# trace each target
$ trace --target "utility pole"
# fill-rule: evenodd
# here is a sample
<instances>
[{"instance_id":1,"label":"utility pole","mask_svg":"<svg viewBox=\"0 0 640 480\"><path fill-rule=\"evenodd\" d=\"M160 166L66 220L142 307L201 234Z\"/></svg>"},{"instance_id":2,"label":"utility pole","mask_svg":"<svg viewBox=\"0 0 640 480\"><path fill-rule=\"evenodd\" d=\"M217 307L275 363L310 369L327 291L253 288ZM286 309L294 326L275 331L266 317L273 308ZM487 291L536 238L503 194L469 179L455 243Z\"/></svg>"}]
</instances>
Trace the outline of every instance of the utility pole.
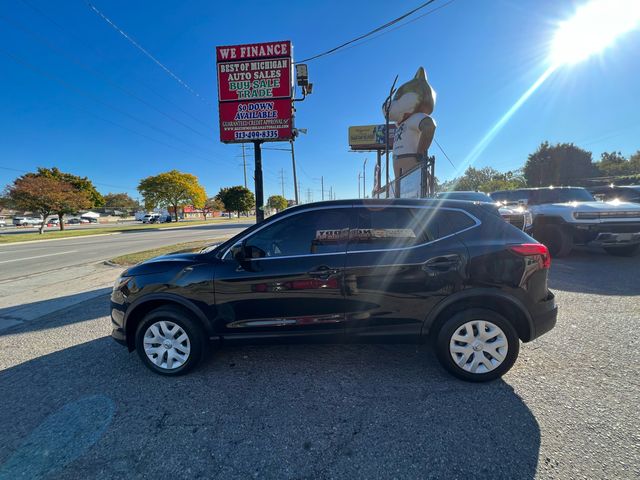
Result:
<instances>
[{"instance_id":1,"label":"utility pole","mask_svg":"<svg viewBox=\"0 0 640 480\"><path fill-rule=\"evenodd\" d=\"M323 202L324 200L324 187L323 176L321 176L321 198Z\"/></svg>"},{"instance_id":2,"label":"utility pole","mask_svg":"<svg viewBox=\"0 0 640 480\"><path fill-rule=\"evenodd\" d=\"M293 175L293 185L295 200L296 205L299 204L299 189L297 181L296 166L295 157L294 144L294 140L290 140L291 148L292 163Z\"/></svg>"},{"instance_id":3,"label":"utility pole","mask_svg":"<svg viewBox=\"0 0 640 480\"><path fill-rule=\"evenodd\" d=\"M329 195L329 200L333 200L332 186L330 186Z\"/></svg>"},{"instance_id":4,"label":"utility pole","mask_svg":"<svg viewBox=\"0 0 640 480\"><path fill-rule=\"evenodd\" d=\"M244 178L244 184L245 188L249 188L247 186L247 175L246 164L245 151L245 147L244 143L241 143L242 151L243 164Z\"/></svg>"},{"instance_id":5,"label":"utility pole","mask_svg":"<svg viewBox=\"0 0 640 480\"><path fill-rule=\"evenodd\" d=\"M285 194L284 175L284 169L281 168L280 173L281 186L282 194L283 197L286 198Z\"/></svg>"},{"instance_id":6,"label":"utility pole","mask_svg":"<svg viewBox=\"0 0 640 480\"><path fill-rule=\"evenodd\" d=\"M363 166L363 190L363 198L366 198L366 168L367 158L365 158Z\"/></svg>"},{"instance_id":7,"label":"utility pole","mask_svg":"<svg viewBox=\"0 0 640 480\"><path fill-rule=\"evenodd\" d=\"M307 191L307 203L311 203L312 199L312 193L310 188L308 188Z\"/></svg>"}]
</instances>

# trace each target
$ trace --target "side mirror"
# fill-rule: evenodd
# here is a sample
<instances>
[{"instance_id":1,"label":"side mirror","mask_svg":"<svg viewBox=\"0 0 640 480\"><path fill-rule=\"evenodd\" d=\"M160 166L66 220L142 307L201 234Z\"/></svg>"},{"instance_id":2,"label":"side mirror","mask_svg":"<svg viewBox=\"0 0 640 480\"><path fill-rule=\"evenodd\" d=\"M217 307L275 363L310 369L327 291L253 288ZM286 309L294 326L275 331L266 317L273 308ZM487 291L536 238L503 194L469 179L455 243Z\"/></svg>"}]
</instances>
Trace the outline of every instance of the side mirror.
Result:
<instances>
[{"instance_id":1,"label":"side mirror","mask_svg":"<svg viewBox=\"0 0 640 480\"><path fill-rule=\"evenodd\" d=\"M232 258L236 260L239 264L244 262L246 258L245 253L245 244L243 241L232 246L230 250Z\"/></svg>"}]
</instances>

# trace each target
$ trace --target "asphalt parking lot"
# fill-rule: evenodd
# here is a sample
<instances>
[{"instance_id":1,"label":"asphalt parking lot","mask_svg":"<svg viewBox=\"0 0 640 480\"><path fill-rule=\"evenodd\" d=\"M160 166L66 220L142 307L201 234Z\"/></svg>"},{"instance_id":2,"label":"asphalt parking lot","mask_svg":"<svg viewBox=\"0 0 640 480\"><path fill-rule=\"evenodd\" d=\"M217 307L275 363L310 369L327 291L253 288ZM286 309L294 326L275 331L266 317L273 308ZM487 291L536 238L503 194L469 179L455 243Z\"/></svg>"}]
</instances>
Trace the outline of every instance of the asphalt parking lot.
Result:
<instances>
[{"instance_id":1,"label":"asphalt parking lot","mask_svg":"<svg viewBox=\"0 0 640 480\"><path fill-rule=\"evenodd\" d=\"M0 426L0 479L29 478L272 478L276 479L373 478L640 478L640 258L613 258L595 251L576 251L570 258L554 261L550 282L561 310L556 330L523 347L517 365L500 381L479 385L457 381L441 370L427 345L274 345L227 347L214 353L202 367L186 377L170 379L151 374L132 354L110 340L107 295L34 322L0 332Z\"/></svg>"}]
</instances>

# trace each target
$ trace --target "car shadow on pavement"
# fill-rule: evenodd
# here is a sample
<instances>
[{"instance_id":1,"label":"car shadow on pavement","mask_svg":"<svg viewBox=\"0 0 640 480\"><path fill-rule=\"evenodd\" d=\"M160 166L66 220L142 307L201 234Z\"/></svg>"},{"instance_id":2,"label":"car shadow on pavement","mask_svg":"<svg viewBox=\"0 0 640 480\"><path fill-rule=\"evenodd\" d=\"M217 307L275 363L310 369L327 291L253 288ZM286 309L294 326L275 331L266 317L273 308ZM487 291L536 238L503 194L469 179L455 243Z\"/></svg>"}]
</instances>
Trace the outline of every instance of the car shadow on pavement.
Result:
<instances>
[{"instance_id":1,"label":"car shadow on pavement","mask_svg":"<svg viewBox=\"0 0 640 480\"><path fill-rule=\"evenodd\" d=\"M575 249L567 258L553 259L550 274L549 288L553 290L559 290L590 294L609 295L640 295L640 254L633 257L617 257L609 255L600 250L583 248L585 249Z\"/></svg>"},{"instance_id":2,"label":"car shadow on pavement","mask_svg":"<svg viewBox=\"0 0 640 480\"><path fill-rule=\"evenodd\" d=\"M111 287L107 287L51 299L43 300L22 305L0 308L0 337L17 332L25 332L46 329L63 325L95 319L95 311L91 309L77 309L77 313L72 316L65 316L66 321L62 322L50 314L70 307L100 299L104 306L108 306ZM4 325L11 325L6 329Z\"/></svg>"},{"instance_id":3,"label":"car shadow on pavement","mask_svg":"<svg viewBox=\"0 0 640 480\"><path fill-rule=\"evenodd\" d=\"M457 381L440 369L431 350L425 345L285 345L227 346L213 353L198 369L188 375L169 379L149 372L136 356L105 336L20 363L0 371L2 402L0 422L5 428L0 440L0 478L15 478L26 472L25 478L161 478L466 478L534 478L540 446L540 429L531 411L507 383L474 384ZM0 338L4 352L24 347L29 341L55 341L48 332L39 331ZM94 313L94 321L82 325L87 332L108 331L109 323L104 298L93 300L86 310Z\"/></svg>"}]
</instances>

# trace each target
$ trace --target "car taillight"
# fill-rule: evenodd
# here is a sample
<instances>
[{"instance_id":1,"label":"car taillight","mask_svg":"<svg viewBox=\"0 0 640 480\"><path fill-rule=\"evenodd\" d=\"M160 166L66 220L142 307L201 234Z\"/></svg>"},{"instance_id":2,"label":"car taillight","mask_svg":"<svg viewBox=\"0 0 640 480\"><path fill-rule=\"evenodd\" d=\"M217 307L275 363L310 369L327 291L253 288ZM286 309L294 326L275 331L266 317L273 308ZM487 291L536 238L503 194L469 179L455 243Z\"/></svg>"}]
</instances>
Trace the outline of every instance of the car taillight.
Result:
<instances>
[{"instance_id":1,"label":"car taillight","mask_svg":"<svg viewBox=\"0 0 640 480\"><path fill-rule=\"evenodd\" d=\"M526 256L540 256L541 260L541 268L545 269L549 269L551 265L551 257L549 253L548 249L545 245L537 243L529 243L527 244L512 245L508 247L511 251L519 255Z\"/></svg>"}]
</instances>

